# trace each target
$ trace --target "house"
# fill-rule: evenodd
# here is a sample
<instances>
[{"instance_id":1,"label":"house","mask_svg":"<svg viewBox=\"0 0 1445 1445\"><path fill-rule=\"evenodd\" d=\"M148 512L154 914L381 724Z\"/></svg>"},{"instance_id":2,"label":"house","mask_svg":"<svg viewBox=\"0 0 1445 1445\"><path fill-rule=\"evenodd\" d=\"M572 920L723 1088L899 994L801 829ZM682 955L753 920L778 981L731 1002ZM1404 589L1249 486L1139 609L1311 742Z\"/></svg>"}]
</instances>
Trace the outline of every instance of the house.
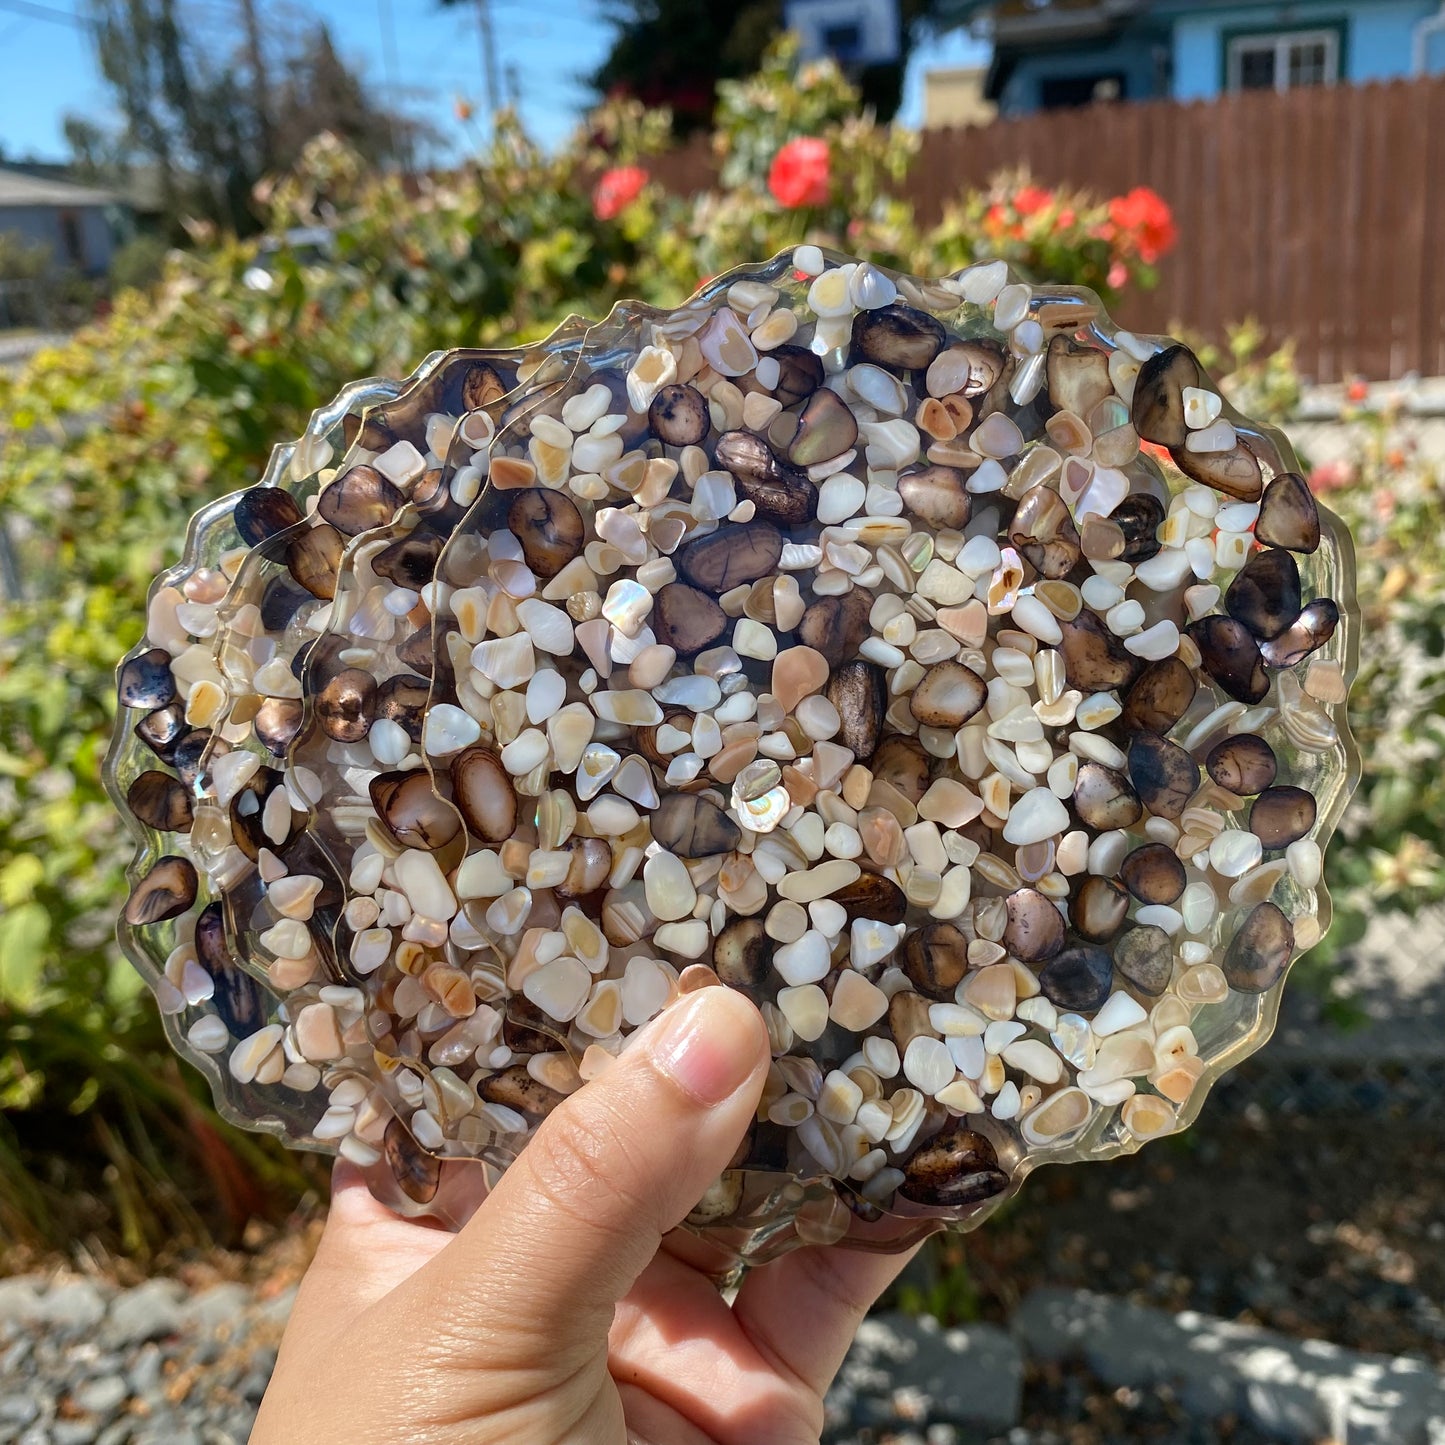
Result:
<instances>
[{"instance_id":1,"label":"house","mask_svg":"<svg viewBox=\"0 0 1445 1445\"><path fill-rule=\"evenodd\" d=\"M1201 99L1236 90L1379 80L1445 71L1445 5L1436 0L1176 0L960 0L945 12L993 42L993 57L983 92L1007 116L1110 99Z\"/></svg>"},{"instance_id":2,"label":"house","mask_svg":"<svg viewBox=\"0 0 1445 1445\"><path fill-rule=\"evenodd\" d=\"M84 187L65 181L11 169L0 169L0 234L14 235L28 243L43 243L49 250L55 266L74 270L88 276L104 275L108 270L116 242L116 229L127 207L113 192Z\"/></svg>"}]
</instances>

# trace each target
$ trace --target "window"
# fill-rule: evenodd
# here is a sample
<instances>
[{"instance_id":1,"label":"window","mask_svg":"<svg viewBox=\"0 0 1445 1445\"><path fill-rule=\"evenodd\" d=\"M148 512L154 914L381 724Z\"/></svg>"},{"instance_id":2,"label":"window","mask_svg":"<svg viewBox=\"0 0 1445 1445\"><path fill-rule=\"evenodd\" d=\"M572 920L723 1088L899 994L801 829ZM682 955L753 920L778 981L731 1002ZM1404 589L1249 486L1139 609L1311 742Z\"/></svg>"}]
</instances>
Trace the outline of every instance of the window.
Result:
<instances>
[{"instance_id":1,"label":"window","mask_svg":"<svg viewBox=\"0 0 1445 1445\"><path fill-rule=\"evenodd\" d=\"M1231 90L1270 89L1281 91L1301 86L1334 83L1339 77L1339 34L1332 29L1237 37L1229 41L1227 55L1227 87Z\"/></svg>"},{"instance_id":2,"label":"window","mask_svg":"<svg viewBox=\"0 0 1445 1445\"><path fill-rule=\"evenodd\" d=\"M827 52L843 63L851 62L861 54L863 49L863 35L861 26L857 22L833 25L824 25L822 33L822 41Z\"/></svg>"}]
</instances>

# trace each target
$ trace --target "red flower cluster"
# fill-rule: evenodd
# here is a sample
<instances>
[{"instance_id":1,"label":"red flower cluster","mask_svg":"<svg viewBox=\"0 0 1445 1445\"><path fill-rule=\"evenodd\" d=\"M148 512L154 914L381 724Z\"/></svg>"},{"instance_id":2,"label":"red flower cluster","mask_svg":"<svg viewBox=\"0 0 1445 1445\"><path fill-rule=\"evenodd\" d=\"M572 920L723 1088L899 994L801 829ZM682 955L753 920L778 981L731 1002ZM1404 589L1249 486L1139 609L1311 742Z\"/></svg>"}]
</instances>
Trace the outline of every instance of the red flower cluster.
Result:
<instances>
[{"instance_id":1,"label":"red flower cluster","mask_svg":"<svg viewBox=\"0 0 1445 1445\"><path fill-rule=\"evenodd\" d=\"M1152 265L1175 245L1178 235L1170 207L1158 194L1148 187L1136 187L1126 195L1114 197L1109 203L1109 217L1116 231L1116 239L1134 247L1143 263Z\"/></svg>"},{"instance_id":2,"label":"red flower cluster","mask_svg":"<svg viewBox=\"0 0 1445 1445\"><path fill-rule=\"evenodd\" d=\"M649 173L642 167L630 165L607 170L599 179L593 191L593 211L598 220L605 221L611 220L636 199L649 179Z\"/></svg>"},{"instance_id":3,"label":"red flower cluster","mask_svg":"<svg viewBox=\"0 0 1445 1445\"><path fill-rule=\"evenodd\" d=\"M776 153L771 166L767 183L769 191L781 205L790 209L825 204L829 198L830 154L828 143L818 138L802 137L788 142Z\"/></svg>"}]
</instances>

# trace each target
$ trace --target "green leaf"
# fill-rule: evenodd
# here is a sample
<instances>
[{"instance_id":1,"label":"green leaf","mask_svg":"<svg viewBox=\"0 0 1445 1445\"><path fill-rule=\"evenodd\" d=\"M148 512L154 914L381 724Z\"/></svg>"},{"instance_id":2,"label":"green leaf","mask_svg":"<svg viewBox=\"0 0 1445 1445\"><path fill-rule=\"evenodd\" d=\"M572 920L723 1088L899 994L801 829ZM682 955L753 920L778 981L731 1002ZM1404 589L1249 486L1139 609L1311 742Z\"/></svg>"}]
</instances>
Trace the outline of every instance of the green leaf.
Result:
<instances>
[{"instance_id":1,"label":"green leaf","mask_svg":"<svg viewBox=\"0 0 1445 1445\"><path fill-rule=\"evenodd\" d=\"M0 869L0 904L10 909L26 902L32 897L35 887L44 879L44 866L34 854L25 853L12 859Z\"/></svg>"},{"instance_id":2,"label":"green leaf","mask_svg":"<svg viewBox=\"0 0 1445 1445\"><path fill-rule=\"evenodd\" d=\"M50 920L46 909L40 903L30 902L8 911L0 919L0 1002L24 1011L33 1007L39 995L43 963L50 932Z\"/></svg>"}]
</instances>

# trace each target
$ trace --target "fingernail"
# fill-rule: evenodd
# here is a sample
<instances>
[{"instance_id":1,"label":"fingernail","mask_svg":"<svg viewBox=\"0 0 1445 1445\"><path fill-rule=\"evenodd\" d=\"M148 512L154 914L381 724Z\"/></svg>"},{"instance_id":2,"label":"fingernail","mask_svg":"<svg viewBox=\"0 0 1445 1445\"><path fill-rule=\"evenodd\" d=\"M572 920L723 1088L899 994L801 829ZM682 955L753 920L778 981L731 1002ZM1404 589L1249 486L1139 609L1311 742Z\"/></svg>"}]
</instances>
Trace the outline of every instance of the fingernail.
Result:
<instances>
[{"instance_id":1,"label":"fingernail","mask_svg":"<svg viewBox=\"0 0 1445 1445\"><path fill-rule=\"evenodd\" d=\"M708 988L683 997L662 1016L647 1047L657 1067L700 1103L710 1106L723 1102L749 1079L762 1051L764 1037L760 1018L747 1000L723 988Z\"/></svg>"}]
</instances>

